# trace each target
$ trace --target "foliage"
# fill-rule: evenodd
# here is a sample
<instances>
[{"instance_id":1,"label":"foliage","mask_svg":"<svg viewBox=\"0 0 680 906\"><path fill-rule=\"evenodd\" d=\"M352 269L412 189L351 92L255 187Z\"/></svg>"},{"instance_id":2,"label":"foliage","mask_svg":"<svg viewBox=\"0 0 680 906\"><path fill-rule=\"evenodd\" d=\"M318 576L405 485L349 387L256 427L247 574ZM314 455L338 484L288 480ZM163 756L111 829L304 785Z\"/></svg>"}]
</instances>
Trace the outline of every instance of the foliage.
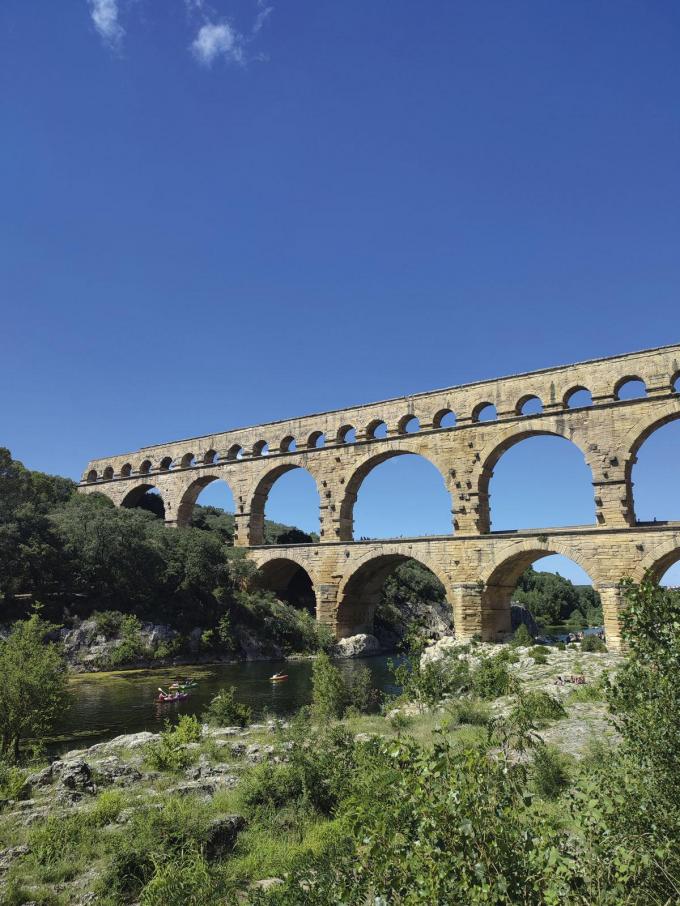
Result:
<instances>
[{"instance_id":1,"label":"foliage","mask_svg":"<svg viewBox=\"0 0 680 906\"><path fill-rule=\"evenodd\" d=\"M584 652L597 652L599 653L607 651L607 647L604 641L599 636L593 635L588 635L583 638L580 645L580 650Z\"/></svg>"},{"instance_id":2,"label":"foliage","mask_svg":"<svg viewBox=\"0 0 680 906\"><path fill-rule=\"evenodd\" d=\"M327 655L322 652L315 658L312 668L312 709L315 717L320 720L338 719L342 716L347 705L347 691L339 670L333 666Z\"/></svg>"},{"instance_id":3,"label":"foliage","mask_svg":"<svg viewBox=\"0 0 680 906\"><path fill-rule=\"evenodd\" d=\"M471 682L473 691L483 700L492 700L504 695L508 694L514 690L515 684L507 666L506 660L501 654L496 656L483 659L472 675Z\"/></svg>"},{"instance_id":4,"label":"foliage","mask_svg":"<svg viewBox=\"0 0 680 906\"><path fill-rule=\"evenodd\" d=\"M558 574L537 572L530 566L520 578L512 599L526 606L537 620L547 624L553 624L565 621L576 611L580 612L582 621L593 619L592 623L584 623L584 625L599 625L602 621L602 615L599 595L591 586L577 586Z\"/></svg>"},{"instance_id":5,"label":"foliage","mask_svg":"<svg viewBox=\"0 0 680 906\"><path fill-rule=\"evenodd\" d=\"M27 621L15 623L7 640L0 643L0 750L0 758L19 760L21 742L29 736L39 740L47 736L66 705L67 697L65 662L59 644L45 641L54 628L35 612Z\"/></svg>"},{"instance_id":6,"label":"foliage","mask_svg":"<svg viewBox=\"0 0 680 906\"><path fill-rule=\"evenodd\" d=\"M182 715L174 728L167 720L164 729L157 740L153 740L146 745L144 751L145 760L152 769L177 773L181 772L195 762L197 755L195 751L187 747L187 743L198 742L201 737L200 724L195 716Z\"/></svg>"},{"instance_id":7,"label":"foliage","mask_svg":"<svg viewBox=\"0 0 680 906\"><path fill-rule=\"evenodd\" d=\"M243 727L252 721L252 711L249 706L239 703L235 699L236 688L232 686L219 691L212 699L203 716L206 723L218 726L238 726Z\"/></svg>"},{"instance_id":8,"label":"foliage","mask_svg":"<svg viewBox=\"0 0 680 906\"><path fill-rule=\"evenodd\" d=\"M27 775L27 773L15 764L0 760L0 798L11 799L18 799L22 795Z\"/></svg>"},{"instance_id":9,"label":"foliage","mask_svg":"<svg viewBox=\"0 0 680 906\"><path fill-rule=\"evenodd\" d=\"M533 724L539 726L547 721L558 720L566 717L566 711L559 699L542 690L533 690L517 694L517 701L513 713L516 719L521 715Z\"/></svg>"},{"instance_id":10,"label":"foliage","mask_svg":"<svg viewBox=\"0 0 680 906\"><path fill-rule=\"evenodd\" d=\"M571 782L571 776L569 770L569 760L565 754L558 749L548 746L537 746L534 751L531 769L531 781L537 793L545 799L555 799L563 793L569 786Z\"/></svg>"},{"instance_id":11,"label":"foliage","mask_svg":"<svg viewBox=\"0 0 680 906\"><path fill-rule=\"evenodd\" d=\"M521 623L515 631L513 636L512 643L515 646L530 646L534 644L534 640L525 623Z\"/></svg>"}]
</instances>

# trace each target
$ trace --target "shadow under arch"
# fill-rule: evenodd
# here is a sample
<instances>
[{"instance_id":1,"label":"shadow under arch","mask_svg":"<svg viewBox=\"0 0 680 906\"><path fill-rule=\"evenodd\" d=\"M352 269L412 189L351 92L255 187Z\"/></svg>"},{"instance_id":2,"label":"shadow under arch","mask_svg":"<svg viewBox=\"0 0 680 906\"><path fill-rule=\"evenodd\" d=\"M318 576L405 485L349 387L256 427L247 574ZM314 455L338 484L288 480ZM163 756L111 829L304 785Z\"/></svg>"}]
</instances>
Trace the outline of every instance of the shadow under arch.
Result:
<instances>
[{"instance_id":1,"label":"shadow under arch","mask_svg":"<svg viewBox=\"0 0 680 906\"><path fill-rule=\"evenodd\" d=\"M256 580L259 586L273 592L281 600L298 608L306 610L315 616L317 612L317 599L313 581L306 569L292 559L281 557L267 561L259 567L256 574Z\"/></svg>"},{"instance_id":2,"label":"shadow under arch","mask_svg":"<svg viewBox=\"0 0 680 906\"><path fill-rule=\"evenodd\" d=\"M638 462L638 455L645 442L659 430L680 419L680 400L676 400L671 403L672 408L662 416L656 418L641 430L637 430L634 436L629 435L624 473L626 492L626 503L632 524L636 523L637 519L634 490L634 468Z\"/></svg>"},{"instance_id":3,"label":"shadow under arch","mask_svg":"<svg viewBox=\"0 0 680 906\"><path fill-rule=\"evenodd\" d=\"M580 566L590 579L594 588L593 566L570 548L550 541L547 547L539 546L538 540L527 539L514 548L501 560L483 580L484 584L482 595L482 637L488 641L502 641L508 638L512 632L511 621L511 601L521 575L537 561L556 554L565 557Z\"/></svg>"},{"instance_id":4,"label":"shadow under arch","mask_svg":"<svg viewBox=\"0 0 680 906\"><path fill-rule=\"evenodd\" d=\"M120 506L124 508L140 508L151 512L160 518L165 518L165 505L162 496L155 485L145 482L130 489L121 501Z\"/></svg>"},{"instance_id":5,"label":"shadow under arch","mask_svg":"<svg viewBox=\"0 0 680 906\"><path fill-rule=\"evenodd\" d=\"M370 473L386 461L402 456L412 456L424 461L434 468L439 475L449 497L449 504L451 515L453 511L453 501L451 497L451 493L447 487L445 478L437 464L420 452L408 449L399 448L385 451L370 457L358 466L347 483L340 507L339 532L339 541L354 541L354 509L361 486Z\"/></svg>"},{"instance_id":6,"label":"shadow under arch","mask_svg":"<svg viewBox=\"0 0 680 906\"><path fill-rule=\"evenodd\" d=\"M215 482L223 482L226 486L233 499L235 500L231 487L226 479L222 475L216 474L209 474L197 477L186 489L183 494L180 501L177 512L177 523L178 527L184 527L190 525L195 505L201 492L209 485Z\"/></svg>"},{"instance_id":7,"label":"shadow under arch","mask_svg":"<svg viewBox=\"0 0 680 906\"><path fill-rule=\"evenodd\" d=\"M338 639L361 633L371 633L376 609L380 599L384 583L390 574L402 563L414 561L435 575L446 590L449 579L419 557L396 552L379 554L360 564L340 586L335 617L335 632Z\"/></svg>"},{"instance_id":8,"label":"shadow under arch","mask_svg":"<svg viewBox=\"0 0 680 906\"><path fill-rule=\"evenodd\" d=\"M494 472L501 458L511 449L524 442L537 437L554 437L570 445L581 454L590 477L590 488L592 495L593 514L592 523L595 524L595 496L592 492L593 472L585 452L576 442L557 431L532 428L513 433L505 437L491 449L481 455L482 464L478 474L477 487L479 512L478 521L480 533L490 533L492 523L490 497L490 482L494 476Z\"/></svg>"},{"instance_id":9,"label":"shadow under arch","mask_svg":"<svg viewBox=\"0 0 680 906\"><path fill-rule=\"evenodd\" d=\"M314 482L317 494L317 504L319 508L319 519L320 517L320 505L321 497L316 477L306 468L298 463L290 462L276 466L268 471L259 481L252 496L250 503L250 522L249 541L250 545L262 545L266 543L264 530L265 512L268 497L275 483L284 475L294 470L299 469L308 474ZM323 537L323 528L319 525L319 534Z\"/></svg>"}]
</instances>

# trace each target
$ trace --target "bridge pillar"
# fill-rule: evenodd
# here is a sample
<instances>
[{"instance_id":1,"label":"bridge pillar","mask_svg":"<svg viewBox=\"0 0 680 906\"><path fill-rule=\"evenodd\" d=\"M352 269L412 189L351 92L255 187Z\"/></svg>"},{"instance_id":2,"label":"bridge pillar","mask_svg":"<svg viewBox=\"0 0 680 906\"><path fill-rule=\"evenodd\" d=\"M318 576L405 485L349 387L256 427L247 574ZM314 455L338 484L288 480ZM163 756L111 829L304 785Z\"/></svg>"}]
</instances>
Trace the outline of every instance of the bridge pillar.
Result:
<instances>
[{"instance_id":1,"label":"bridge pillar","mask_svg":"<svg viewBox=\"0 0 680 906\"><path fill-rule=\"evenodd\" d=\"M479 583L457 583L450 586L449 593L453 610L454 631L457 638L470 638L476 635L484 636L483 613L483 586Z\"/></svg>"},{"instance_id":2,"label":"bridge pillar","mask_svg":"<svg viewBox=\"0 0 680 906\"><path fill-rule=\"evenodd\" d=\"M607 647L618 652L624 647L621 636L620 613L625 605L625 601L620 583L609 582L611 583L598 583L596 589L600 595L602 606Z\"/></svg>"}]
</instances>

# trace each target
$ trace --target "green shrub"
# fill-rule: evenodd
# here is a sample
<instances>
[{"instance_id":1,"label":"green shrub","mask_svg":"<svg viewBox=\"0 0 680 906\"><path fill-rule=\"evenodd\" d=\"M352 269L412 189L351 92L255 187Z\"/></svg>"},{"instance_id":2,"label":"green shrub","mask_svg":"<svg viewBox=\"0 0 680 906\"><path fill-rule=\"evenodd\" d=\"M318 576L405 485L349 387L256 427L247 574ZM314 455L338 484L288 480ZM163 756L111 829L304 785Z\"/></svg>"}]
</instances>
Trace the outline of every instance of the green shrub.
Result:
<instances>
[{"instance_id":1,"label":"green shrub","mask_svg":"<svg viewBox=\"0 0 680 906\"><path fill-rule=\"evenodd\" d=\"M198 754L195 750L187 748L187 743L199 741L201 735L200 726L196 718L183 715L178 724L173 728L168 720L158 739L147 744L144 749L144 757L146 762L152 769L157 770L178 773L184 770L196 761Z\"/></svg>"},{"instance_id":2,"label":"green shrub","mask_svg":"<svg viewBox=\"0 0 680 906\"><path fill-rule=\"evenodd\" d=\"M13 764L10 764L3 760L0 760L0 798L13 799L17 799L24 795L24 787L27 775L27 772Z\"/></svg>"},{"instance_id":3,"label":"green shrub","mask_svg":"<svg viewBox=\"0 0 680 906\"><path fill-rule=\"evenodd\" d=\"M511 644L515 646L530 646L534 644L534 640L525 623L521 623L515 631Z\"/></svg>"},{"instance_id":4,"label":"green shrub","mask_svg":"<svg viewBox=\"0 0 680 906\"><path fill-rule=\"evenodd\" d=\"M370 670L364 665L354 667L351 673L344 679L345 689L345 700L352 709L359 713L366 713L372 710L377 703L379 693L374 688Z\"/></svg>"},{"instance_id":5,"label":"green shrub","mask_svg":"<svg viewBox=\"0 0 680 906\"><path fill-rule=\"evenodd\" d=\"M32 854L39 863L46 866L54 865L62 860L81 845L86 838L91 836L92 832L81 815L76 814L67 816L50 815L46 821L32 829L29 835L29 843Z\"/></svg>"},{"instance_id":6,"label":"green shrub","mask_svg":"<svg viewBox=\"0 0 680 906\"><path fill-rule=\"evenodd\" d=\"M584 652L594 652L598 653L607 652L607 647L604 641L596 635L587 635L582 639L580 646L580 650Z\"/></svg>"},{"instance_id":7,"label":"green shrub","mask_svg":"<svg viewBox=\"0 0 680 906\"><path fill-rule=\"evenodd\" d=\"M215 726L237 726L244 727L252 721L252 711L250 707L244 704L238 703L235 699L236 688L232 686L222 690L213 697L203 716L206 723Z\"/></svg>"},{"instance_id":8,"label":"green shrub","mask_svg":"<svg viewBox=\"0 0 680 906\"><path fill-rule=\"evenodd\" d=\"M533 649L528 653L533 659L535 663L539 665L544 665L548 663L548 659L546 654L542 651ZM536 646L537 649L542 646Z\"/></svg>"},{"instance_id":9,"label":"green shrub","mask_svg":"<svg viewBox=\"0 0 680 906\"><path fill-rule=\"evenodd\" d=\"M142 890L139 902L141 906L205 906L216 902L217 893L215 884L206 861L199 853L191 853L176 860L165 860L155 865L154 874Z\"/></svg>"},{"instance_id":10,"label":"green shrub","mask_svg":"<svg viewBox=\"0 0 680 906\"><path fill-rule=\"evenodd\" d=\"M112 789L104 791L98 795L94 805L85 815L85 820L94 827L102 827L114 822L124 807L126 799L125 794L119 790Z\"/></svg>"},{"instance_id":11,"label":"green shrub","mask_svg":"<svg viewBox=\"0 0 680 906\"><path fill-rule=\"evenodd\" d=\"M492 700L510 693L513 689L515 684L505 661L502 657L497 656L484 659L474 671L472 675L472 689L478 697L487 700Z\"/></svg>"},{"instance_id":12,"label":"green shrub","mask_svg":"<svg viewBox=\"0 0 680 906\"><path fill-rule=\"evenodd\" d=\"M486 726L489 722L490 716L488 707L484 703L468 699L462 698L450 705L447 709L447 713L450 717L450 724L453 726L465 725L476 726Z\"/></svg>"},{"instance_id":13,"label":"green shrub","mask_svg":"<svg viewBox=\"0 0 680 906\"><path fill-rule=\"evenodd\" d=\"M531 767L531 778L533 786L541 797L548 799L555 799L570 785L571 779L568 768L569 760L566 755L554 747L546 746L539 746L534 750L533 761Z\"/></svg>"},{"instance_id":14,"label":"green shrub","mask_svg":"<svg viewBox=\"0 0 680 906\"><path fill-rule=\"evenodd\" d=\"M104 611L97 611L93 612L91 617L95 624L96 632L108 639L116 637L119 633L123 624L124 616L122 612L114 610L106 610Z\"/></svg>"},{"instance_id":15,"label":"green shrub","mask_svg":"<svg viewBox=\"0 0 680 906\"><path fill-rule=\"evenodd\" d=\"M563 719L566 715L566 711L559 699L542 690L534 690L523 693L518 696L518 701L513 711L514 716L522 716L532 723L539 725L546 721Z\"/></svg>"},{"instance_id":16,"label":"green shrub","mask_svg":"<svg viewBox=\"0 0 680 906\"><path fill-rule=\"evenodd\" d=\"M315 717L320 720L338 719L343 715L347 702L347 691L339 670L333 666L327 655L322 652L314 660L312 668L312 709Z\"/></svg>"}]
</instances>

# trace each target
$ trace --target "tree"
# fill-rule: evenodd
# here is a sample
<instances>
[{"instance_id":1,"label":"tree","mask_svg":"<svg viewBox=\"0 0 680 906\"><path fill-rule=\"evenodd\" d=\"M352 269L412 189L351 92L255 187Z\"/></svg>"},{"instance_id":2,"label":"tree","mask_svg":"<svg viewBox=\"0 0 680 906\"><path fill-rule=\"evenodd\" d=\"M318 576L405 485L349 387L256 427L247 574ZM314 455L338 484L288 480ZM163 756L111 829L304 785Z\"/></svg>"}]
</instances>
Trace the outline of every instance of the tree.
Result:
<instances>
[{"instance_id":1,"label":"tree","mask_svg":"<svg viewBox=\"0 0 680 906\"><path fill-rule=\"evenodd\" d=\"M340 671L332 665L331 661L325 653L320 653L314 661L312 671L313 686L312 707L315 717L320 720L326 720L339 718L343 715L347 702L347 692Z\"/></svg>"},{"instance_id":2,"label":"tree","mask_svg":"<svg viewBox=\"0 0 680 906\"><path fill-rule=\"evenodd\" d=\"M21 742L29 737L40 740L49 734L56 720L64 710L67 695L66 663L59 646L45 639L55 627L41 618L35 611L28 620L16 623L6 641L0 644L0 757L19 760Z\"/></svg>"}]
</instances>

